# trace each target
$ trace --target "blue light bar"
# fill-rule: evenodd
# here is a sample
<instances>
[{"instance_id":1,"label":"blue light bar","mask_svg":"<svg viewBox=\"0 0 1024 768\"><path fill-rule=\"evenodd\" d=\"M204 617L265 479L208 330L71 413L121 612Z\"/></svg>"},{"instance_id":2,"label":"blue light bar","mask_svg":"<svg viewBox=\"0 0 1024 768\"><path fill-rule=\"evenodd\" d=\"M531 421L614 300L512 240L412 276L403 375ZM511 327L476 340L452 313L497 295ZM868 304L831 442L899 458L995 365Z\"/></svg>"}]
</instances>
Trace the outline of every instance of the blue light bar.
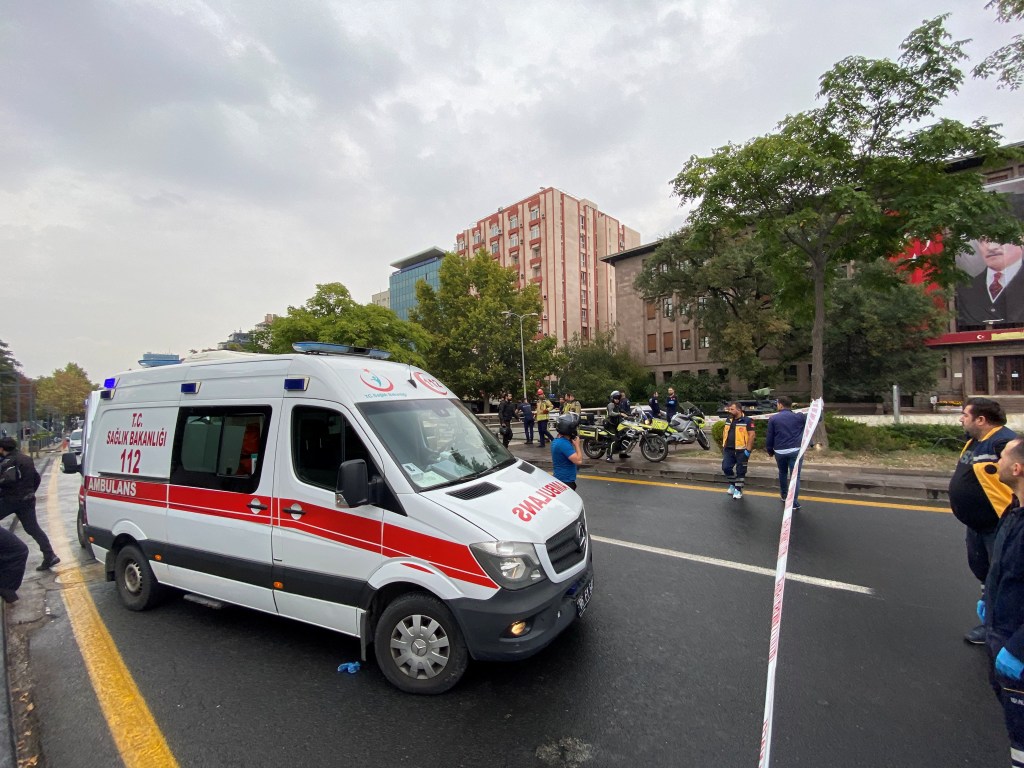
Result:
<instances>
[{"instance_id":1,"label":"blue light bar","mask_svg":"<svg viewBox=\"0 0 1024 768\"><path fill-rule=\"evenodd\" d=\"M117 378L115 377L104 379L103 388L108 389L112 389L116 388L117 382Z\"/></svg>"},{"instance_id":2,"label":"blue light bar","mask_svg":"<svg viewBox=\"0 0 1024 768\"><path fill-rule=\"evenodd\" d=\"M181 394L197 394L199 390L201 382L183 382L181 385Z\"/></svg>"},{"instance_id":3,"label":"blue light bar","mask_svg":"<svg viewBox=\"0 0 1024 768\"><path fill-rule=\"evenodd\" d=\"M327 354L342 355L342 354L363 356L381 360L390 359L391 353L384 350L339 344L306 341L293 343L292 346L295 351L306 354Z\"/></svg>"},{"instance_id":4,"label":"blue light bar","mask_svg":"<svg viewBox=\"0 0 1024 768\"><path fill-rule=\"evenodd\" d=\"M307 389L309 381L309 377L301 377L297 378L286 378L284 381L284 387L285 391L296 392L305 392Z\"/></svg>"}]
</instances>

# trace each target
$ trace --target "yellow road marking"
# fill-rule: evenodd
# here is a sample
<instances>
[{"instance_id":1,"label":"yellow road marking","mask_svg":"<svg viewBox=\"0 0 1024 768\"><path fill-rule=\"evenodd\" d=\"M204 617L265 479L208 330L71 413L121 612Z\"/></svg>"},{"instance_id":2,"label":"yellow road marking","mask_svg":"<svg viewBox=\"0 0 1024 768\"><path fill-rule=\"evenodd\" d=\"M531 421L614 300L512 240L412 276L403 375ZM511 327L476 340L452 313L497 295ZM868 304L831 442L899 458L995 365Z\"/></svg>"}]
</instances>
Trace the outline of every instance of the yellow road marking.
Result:
<instances>
[{"instance_id":1,"label":"yellow road marking","mask_svg":"<svg viewBox=\"0 0 1024 768\"><path fill-rule=\"evenodd\" d=\"M816 501L834 504L860 506L951 514L951 510L947 507L941 507L861 500L839 499L832 497L806 495L801 492L800 501ZM705 485L698 485L612 477L600 475L586 475L580 474L579 478L611 482L700 491L712 493L724 493L717 487L709 487ZM778 499L777 493L749 490L744 489L744 496L760 496Z\"/></svg>"},{"instance_id":2,"label":"yellow road marking","mask_svg":"<svg viewBox=\"0 0 1024 768\"><path fill-rule=\"evenodd\" d=\"M62 587L61 593L80 650L93 687L117 748L126 768L177 768L178 764L99 614L77 565L71 568L61 568L59 582ZM72 552L60 514L57 488L58 474L52 467L47 496L47 518L50 537L62 552Z\"/></svg>"}]
</instances>

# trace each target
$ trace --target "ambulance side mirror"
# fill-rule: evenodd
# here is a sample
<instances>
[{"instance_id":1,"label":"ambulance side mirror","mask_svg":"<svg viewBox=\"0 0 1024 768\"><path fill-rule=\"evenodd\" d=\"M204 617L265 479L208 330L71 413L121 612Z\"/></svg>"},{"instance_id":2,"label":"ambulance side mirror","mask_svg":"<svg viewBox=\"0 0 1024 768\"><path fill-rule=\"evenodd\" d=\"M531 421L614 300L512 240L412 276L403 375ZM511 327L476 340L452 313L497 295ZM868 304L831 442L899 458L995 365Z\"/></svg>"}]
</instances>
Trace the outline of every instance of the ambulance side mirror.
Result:
<instances>
[{"instance_id":1,"label":"ambulance side mirror","mask_svg":"<svg viewBox=\"0 0 1024 768\"><path fill-rule=\"evenodd\" d=\"M368 504L369 489L366 460L356 459L343 462L339 468L336 492L336 506L345 506L353 508Z\"/></svg>"},{"instance_id":2,"label":"ambulance side mirror","mask_svg":"<svg viewBox=\"0 0 1024 768\"><path fill-rule=\"evenodd\" d=\"M70 452L62 454L61 461L61 472L67 474L82 473L83 471L82 465L79 463L77 454Z\"/></svg>"}]
</instances>

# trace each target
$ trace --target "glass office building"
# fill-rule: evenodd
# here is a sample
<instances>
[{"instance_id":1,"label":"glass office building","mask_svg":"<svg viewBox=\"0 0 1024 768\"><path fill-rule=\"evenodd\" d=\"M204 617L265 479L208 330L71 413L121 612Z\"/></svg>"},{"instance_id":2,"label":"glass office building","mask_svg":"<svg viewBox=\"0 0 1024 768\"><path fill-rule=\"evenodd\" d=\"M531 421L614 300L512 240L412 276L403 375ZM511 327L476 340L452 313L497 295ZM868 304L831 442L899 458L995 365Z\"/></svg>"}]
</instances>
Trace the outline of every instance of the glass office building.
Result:
<instances>
[{"instance_id":1,"label":"glass office building","mask_svg":"<svg viewBox=\"0 0 1024 768\"><path fill-rule=\"evenodd\" d=\"M439 290L439 271L445 252L437 248L432 248L415 255L390 264L398 270L390 275L389 280L390 308L403 320L409 320L409 311L417 305L416 284L423 279L435 290Z\"/></svg>"}]
</instances>

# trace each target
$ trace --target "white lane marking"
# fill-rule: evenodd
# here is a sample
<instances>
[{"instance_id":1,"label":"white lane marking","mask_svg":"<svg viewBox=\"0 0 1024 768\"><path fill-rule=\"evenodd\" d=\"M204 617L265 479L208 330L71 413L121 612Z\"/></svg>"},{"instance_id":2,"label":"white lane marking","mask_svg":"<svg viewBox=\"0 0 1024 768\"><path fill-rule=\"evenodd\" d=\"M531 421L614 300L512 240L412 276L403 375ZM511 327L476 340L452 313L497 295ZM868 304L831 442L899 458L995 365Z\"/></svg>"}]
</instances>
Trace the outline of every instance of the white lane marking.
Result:
<instances>
[{"instance_id":1,"label":"white lane marking","mask_svg":"<svg viewBox=\"0 0 1024 768\"><path fill-rule=\"evenodd\" d=\"M774 578L776 574L775 569L765 568L738 562L704 556L599 536L591 534L594 541L670 557L767 576ZM789 573L787 579L815 586L867 595L875 595L875 589L858 585L797 574Z\"/></svg>"}]
</instances>

